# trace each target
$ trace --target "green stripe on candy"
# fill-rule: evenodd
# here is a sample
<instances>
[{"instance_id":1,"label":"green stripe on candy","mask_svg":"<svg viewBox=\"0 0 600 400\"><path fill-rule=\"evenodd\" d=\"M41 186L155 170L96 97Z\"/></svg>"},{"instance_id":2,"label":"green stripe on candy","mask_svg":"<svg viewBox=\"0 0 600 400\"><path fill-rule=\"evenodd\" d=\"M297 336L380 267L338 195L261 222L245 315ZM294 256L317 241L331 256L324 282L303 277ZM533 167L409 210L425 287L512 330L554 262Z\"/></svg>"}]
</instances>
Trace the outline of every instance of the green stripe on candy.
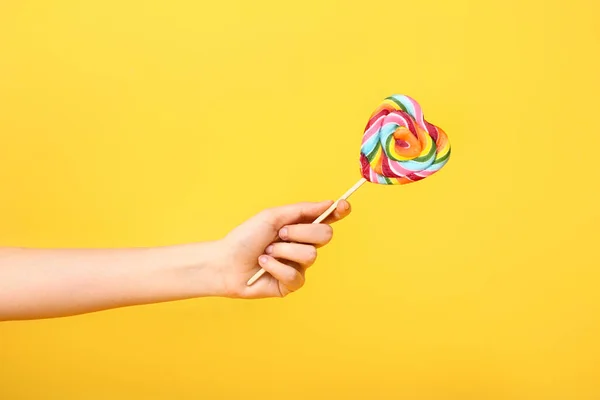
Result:
<instances>
[{"instance_id":1,"label":"green stripe on candy","mask_svg":"<svg viewBox=\"0 0 600 400\"><path fill-rule=\"evenodd\" d=\"M402 103L398 102L398 100L393 97L387 97L386 100L389 100L393 102L399 106L402 110L403 111L408 113L408 112L406 108Z\"/></svg>"},{"instance_id":2,"label":"green stripe on candy","mask_svg":"<svg viewBox=\"0 0 600 400\"><path fill-rule=\"evenodd\" d=\"M372 162L375 158L376 155L378 151L381 147L381 145L378 141L372 152L368 154L366 154L366 156L369 162Z\"/></svg>"},{"instance_id":3,"label":"green stripe on candy","mask_svg":"<svg viewBox=\"0 0 600 400\"><path fill-rule=\"evenodd\" d=\"M430 152L423 156L415 158L413 161L418 162L424 162L429 160L433 157L435 157L437 147L436 146L435 142L432 141L432 144Z\"/></svg>"},{"instance_id":4,"label":"green stripe on candy","mask_svg":"<svg viewBox=\"0 0 600 400\"><path fill-rule=\"evenodd\" d=\"M395 139L392 134L391 136L388 136L385 147L386 150L389 150L390 148L391 143L390 142ZM385 153L388 158L395 161L403 161L396 158L389 152L386 151Z\"/></svg>"},{"instance_id":5,"label":"green stripe on candy","mask_svg":"<svg viewBox=\"0 0 600 400\"><path fill-rule=\"evenodd\" d=\"M436 159L434 163L436 164L441 163L447 160L450 156L451 150L449 150L444 156L438 159Z\"/></svg>"}]
</instances>

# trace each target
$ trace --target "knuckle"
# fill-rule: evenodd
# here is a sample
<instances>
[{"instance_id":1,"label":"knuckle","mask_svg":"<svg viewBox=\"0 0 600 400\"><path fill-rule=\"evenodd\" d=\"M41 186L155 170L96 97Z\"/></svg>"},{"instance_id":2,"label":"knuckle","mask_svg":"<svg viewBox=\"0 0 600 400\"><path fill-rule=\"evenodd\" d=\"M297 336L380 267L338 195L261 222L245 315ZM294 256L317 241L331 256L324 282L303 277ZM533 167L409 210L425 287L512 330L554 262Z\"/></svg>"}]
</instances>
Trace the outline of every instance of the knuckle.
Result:
<instances>
[{"instance_id":1,"label":"knuckle","mask_svg":"<svg viewBox=\"0 0 600 400\"><path fill-rule=\"evenodd\" d=\"M274 208L269 208L262 211L258 214L261 221L268 226L275 232L277 232L279 224L279 218L280 218L278 214Z\"/></svg>"},{"instance_id":2,"label":"knuckle","mask_svg":"<svg viewBox=\"0 0 600 400\"><path fill-rule=\"evenodd\" d=\"M261 218L262 219L266 221L271 221L273 218L274 214L274 210L272 208L268 208L259 212L259 214L258 214Z\"/></svg>"},{"instance_id":3,"label":"knuckle","mask_svg":"<svg viewBox=\"0 0 600 400\"><path fill-rule=\"evenodd\" d=\"M297 287L296 291L297 290L303 287L305 283L305 279L301 274L300 276Z\"/></svg>"},{"instance_id":4,"label":"knuckle","mask_svg":"<svg viewBox=\"0 0 600 400\"><path fill-rule=\"evenodd\" d=\"M274 209L272 207L268 207L268 208L263 209L260 213L267 216L270 215L272 215L274 213Z\"/></svg>"},{"instance_id":5,"label":"knuckle","mask_svg":"<svg viewBox=\"0 0 600 400\"><path fill-rule=\"evenodd\" d=\"M333 229L330 225L326 225L325 224L324 235L326 242L329 242L333 237Z\"/></svg>"},{"instance_id":6,"label":"knuckle","mask_svg":"<svg viewBox=\"0 0 600 400\"><path fill-rule=\"evenodd\" d=\"M290 271L286 276L286 283L291 286L295 286L296 282L297 283L299 275L300 275L298 271L294 269L294 271Z\"/></svg>"},{"instance_id":7,"label":"knuckle","mask_svg":"<svg viewBox=\"0 0 600 400\"><path fill-rule=\"evenodd\" d=\"M313 263L316 261L317 255L317 250L314 246L310 246L307 250L307 259L308 263Z\"/></svg>"},{"instance_id":8,"label":"knuckle","mask_svg":"<svg viewBox=\"0 0 600 400\"><path fill-rule=\"evenodd\" d=\"M305 282L305 280L303 276L298 272L297 272L294 280L293 287L293 291L295 291L303 287Z\"/></svg>"}]
</instances>

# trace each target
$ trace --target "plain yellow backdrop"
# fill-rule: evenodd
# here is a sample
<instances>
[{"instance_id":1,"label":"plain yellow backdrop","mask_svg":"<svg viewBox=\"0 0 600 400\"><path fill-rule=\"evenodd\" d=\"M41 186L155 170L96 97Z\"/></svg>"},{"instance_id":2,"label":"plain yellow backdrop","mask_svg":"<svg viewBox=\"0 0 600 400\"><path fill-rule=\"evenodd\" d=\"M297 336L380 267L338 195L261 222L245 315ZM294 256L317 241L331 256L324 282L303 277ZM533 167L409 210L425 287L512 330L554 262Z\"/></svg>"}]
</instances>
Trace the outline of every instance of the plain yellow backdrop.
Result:
<instances>
[{"instance_id":1,"label":"plain yellow backdrop","mask_svg":"<svg viewBox=\"0 0 600 400\"><path fill-rule=\"evenodd\" d=\"M0 324L0 399L20 399L600 399L599 172L600 125L598 121L600 6L594 0L419 1L415 2L318 0L298 1L14 1L0 2L0 245L7 246L52 247L118 247L164 245L214 239L262 208L291 202L336 198L359 178L358 158L361 135L371 110L385 97L396 92L411 95L422 104L427 119L447 130L453 147L452 159L442 171L425 181L402 187L366 185L352 197L353 215L337 227L334 243L324 249L303 290L283 300L245 301L205 299L129 308L71 318Z\"/></svg>"}]
</instances>

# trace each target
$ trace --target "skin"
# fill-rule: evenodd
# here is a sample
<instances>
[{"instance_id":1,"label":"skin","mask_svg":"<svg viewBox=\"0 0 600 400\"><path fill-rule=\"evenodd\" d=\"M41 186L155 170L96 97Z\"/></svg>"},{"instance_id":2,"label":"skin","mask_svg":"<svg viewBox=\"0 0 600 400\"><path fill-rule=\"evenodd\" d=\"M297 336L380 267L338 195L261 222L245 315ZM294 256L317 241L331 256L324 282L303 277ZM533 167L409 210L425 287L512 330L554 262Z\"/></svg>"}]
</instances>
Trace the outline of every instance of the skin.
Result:
<instances>
[{"instance_id":1,"label":"skin","mask_svg":"<svg viewBox=\"0 0 600 400\"><path fill-rule=\"evenodd\" d=\"M300 203L264 210L238 226L223 238L216 241L154 248L84 250L0 248L0 320L24 320L63 317L129 306L204 297L220 297L250 299L286 296L304 286L307 269L315 263L319 249L331 241L333 234L332 224L348 216L350 212L350 203L341 200L333 214L321 224L310 224L333 203L326 201L318 203ZM250 287L246 283L261 267L268 272Z\"/></svg>"}]
</instances>

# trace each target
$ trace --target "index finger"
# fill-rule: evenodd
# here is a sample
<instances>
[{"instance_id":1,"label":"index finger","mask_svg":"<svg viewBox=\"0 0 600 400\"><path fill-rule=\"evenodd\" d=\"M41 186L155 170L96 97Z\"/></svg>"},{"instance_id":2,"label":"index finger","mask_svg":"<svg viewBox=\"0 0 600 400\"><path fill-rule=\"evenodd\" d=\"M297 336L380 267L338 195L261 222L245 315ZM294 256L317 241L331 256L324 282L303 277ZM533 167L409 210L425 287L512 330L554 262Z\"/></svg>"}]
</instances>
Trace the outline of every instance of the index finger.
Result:
<instances>
[{"instance_id":1,"label":"index finger","mask_svg":"<svg viewBox=\"0 0 600 400\"><path fill-rule=\"evenodd\" d=\"M321 223L327 224L331 224L339 221L343 219L348 216L351 212L351 206L349 202L345 200L340 200L338 203L336 209Z\"/></svg>"}]
</instances>

